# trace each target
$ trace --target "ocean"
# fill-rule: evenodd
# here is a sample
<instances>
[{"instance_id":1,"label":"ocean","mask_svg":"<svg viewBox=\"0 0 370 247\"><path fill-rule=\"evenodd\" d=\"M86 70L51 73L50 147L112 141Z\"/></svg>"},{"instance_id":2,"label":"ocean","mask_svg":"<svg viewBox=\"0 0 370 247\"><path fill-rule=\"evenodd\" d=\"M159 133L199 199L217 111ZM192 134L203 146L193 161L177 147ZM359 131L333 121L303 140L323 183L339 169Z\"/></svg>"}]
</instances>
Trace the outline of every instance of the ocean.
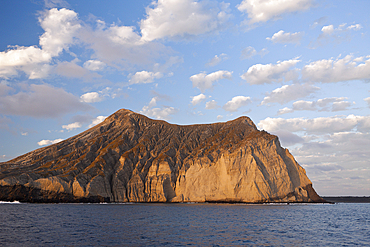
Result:
<instances>
[{"instance_id":1,"label":"ocean","mask_svg":"<svg viewBox=\"0 0 370 247\"><path fill-rule=\"evenodd\" d=\"M0 203L0 246L370 246L370 204L364 203L312 204L275 204L257 205L235 204L46 204Z\"/></svg>"}]
</instances>

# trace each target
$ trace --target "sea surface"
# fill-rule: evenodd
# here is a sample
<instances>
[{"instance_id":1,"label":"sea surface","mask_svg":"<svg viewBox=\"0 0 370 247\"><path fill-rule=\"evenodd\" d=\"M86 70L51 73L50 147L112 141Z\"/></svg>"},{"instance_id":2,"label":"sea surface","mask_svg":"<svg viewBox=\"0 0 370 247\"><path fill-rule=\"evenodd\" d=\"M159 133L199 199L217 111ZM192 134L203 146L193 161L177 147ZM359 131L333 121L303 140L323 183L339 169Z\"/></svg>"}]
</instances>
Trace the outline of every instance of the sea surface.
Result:
<instances>
[{"instance_id":1,"label":"sea surface","mask_svg":"<svg viewBox=\"0 0 370 247\"><path fill-rule=\"evenodd\" d=\"M0 246L176 246L370 246L370 204L341 203L337 204L279 204L257 205L233 204L44 204L0 203Z\"/></svg>"}]
</instances>

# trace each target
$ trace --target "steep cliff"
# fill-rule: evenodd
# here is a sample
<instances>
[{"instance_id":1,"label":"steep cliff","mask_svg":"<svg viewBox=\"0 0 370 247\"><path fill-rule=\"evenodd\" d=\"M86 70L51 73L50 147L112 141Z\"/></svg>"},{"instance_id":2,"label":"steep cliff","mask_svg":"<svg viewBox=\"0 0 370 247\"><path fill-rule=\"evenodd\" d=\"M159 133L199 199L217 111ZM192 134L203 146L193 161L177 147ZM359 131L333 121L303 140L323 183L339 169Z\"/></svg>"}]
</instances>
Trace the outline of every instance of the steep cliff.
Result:
<instances>
[{"instance_id":1,"label":"steep cliff","mask_svg":"<svg viewBox=\"0 0 370 247\"><path fill-rule=\"evenodd\" d=\"M113 114L100 124L80 134L59 143L33 151L9 161L0 164L0 200L12 200L46 202L108 201L113 202L247 202L251 203L272 202L320 202L324 201L316 194L304 170L295 160L288 150L281 147L278 138L263 131L259 131L249 117L243 117L224 123L207 124L183 126L171 124L163 121L153 120L131 111L122 109Z\"/></svg>"}]
</instances>

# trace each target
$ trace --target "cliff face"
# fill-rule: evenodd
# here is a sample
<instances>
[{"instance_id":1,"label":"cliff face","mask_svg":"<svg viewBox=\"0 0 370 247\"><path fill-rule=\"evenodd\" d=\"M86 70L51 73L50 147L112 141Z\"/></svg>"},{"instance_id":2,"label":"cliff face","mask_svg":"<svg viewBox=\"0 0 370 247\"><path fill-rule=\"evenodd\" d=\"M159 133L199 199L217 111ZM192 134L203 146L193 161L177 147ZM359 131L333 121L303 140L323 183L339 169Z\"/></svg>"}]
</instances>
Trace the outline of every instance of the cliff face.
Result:
<instances>
[{"instance_id":1,"label":"cliff face","mask_svg":"<svg viewBox=\"0 0 370 247\"><path fill-rule=\"evenodd\" d=\"M307 177L304 170L287 150L281 147L278 138L263 131L259 131L251 120L246 117L223 123L182 126L170 124L163 121L153 120L128 110L123 109L110 116L102 123L78 135L56 144L36 150L4 163L0 163L0 200L68 202L87 201L132 202L246 202L254 203L263 202L319 202L323 201L312 188L312 183Z\"/></svg>"}]
</instances>

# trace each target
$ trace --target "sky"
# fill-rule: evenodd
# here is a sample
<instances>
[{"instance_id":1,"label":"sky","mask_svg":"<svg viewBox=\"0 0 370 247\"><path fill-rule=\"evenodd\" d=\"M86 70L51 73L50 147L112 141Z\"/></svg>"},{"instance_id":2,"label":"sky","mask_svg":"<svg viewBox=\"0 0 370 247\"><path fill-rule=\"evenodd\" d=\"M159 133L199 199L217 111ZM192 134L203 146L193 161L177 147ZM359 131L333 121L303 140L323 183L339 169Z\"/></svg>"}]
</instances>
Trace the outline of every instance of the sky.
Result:
<instances>
[{"instance_id":1,"label":"sky","mask_svg":"<svg viewBox=\"0 0 370 247\"><path fill-rule=\"evenodd\" d=\"M278 136L283 147L288 148L300 165L304 167L316 191L322 196L337 195L370 196L370 19L370 1L366 0L227 0L223 1L209 0L113 0L109 1L95 0L14 0L1 2L0 14L0 162L6 161L41 147L67 139L99 123L119 109L126 108L154 119L160 119L180 125L223 122L242 116L249 116L257 127Z\"/></svg>"}]
</instances>

